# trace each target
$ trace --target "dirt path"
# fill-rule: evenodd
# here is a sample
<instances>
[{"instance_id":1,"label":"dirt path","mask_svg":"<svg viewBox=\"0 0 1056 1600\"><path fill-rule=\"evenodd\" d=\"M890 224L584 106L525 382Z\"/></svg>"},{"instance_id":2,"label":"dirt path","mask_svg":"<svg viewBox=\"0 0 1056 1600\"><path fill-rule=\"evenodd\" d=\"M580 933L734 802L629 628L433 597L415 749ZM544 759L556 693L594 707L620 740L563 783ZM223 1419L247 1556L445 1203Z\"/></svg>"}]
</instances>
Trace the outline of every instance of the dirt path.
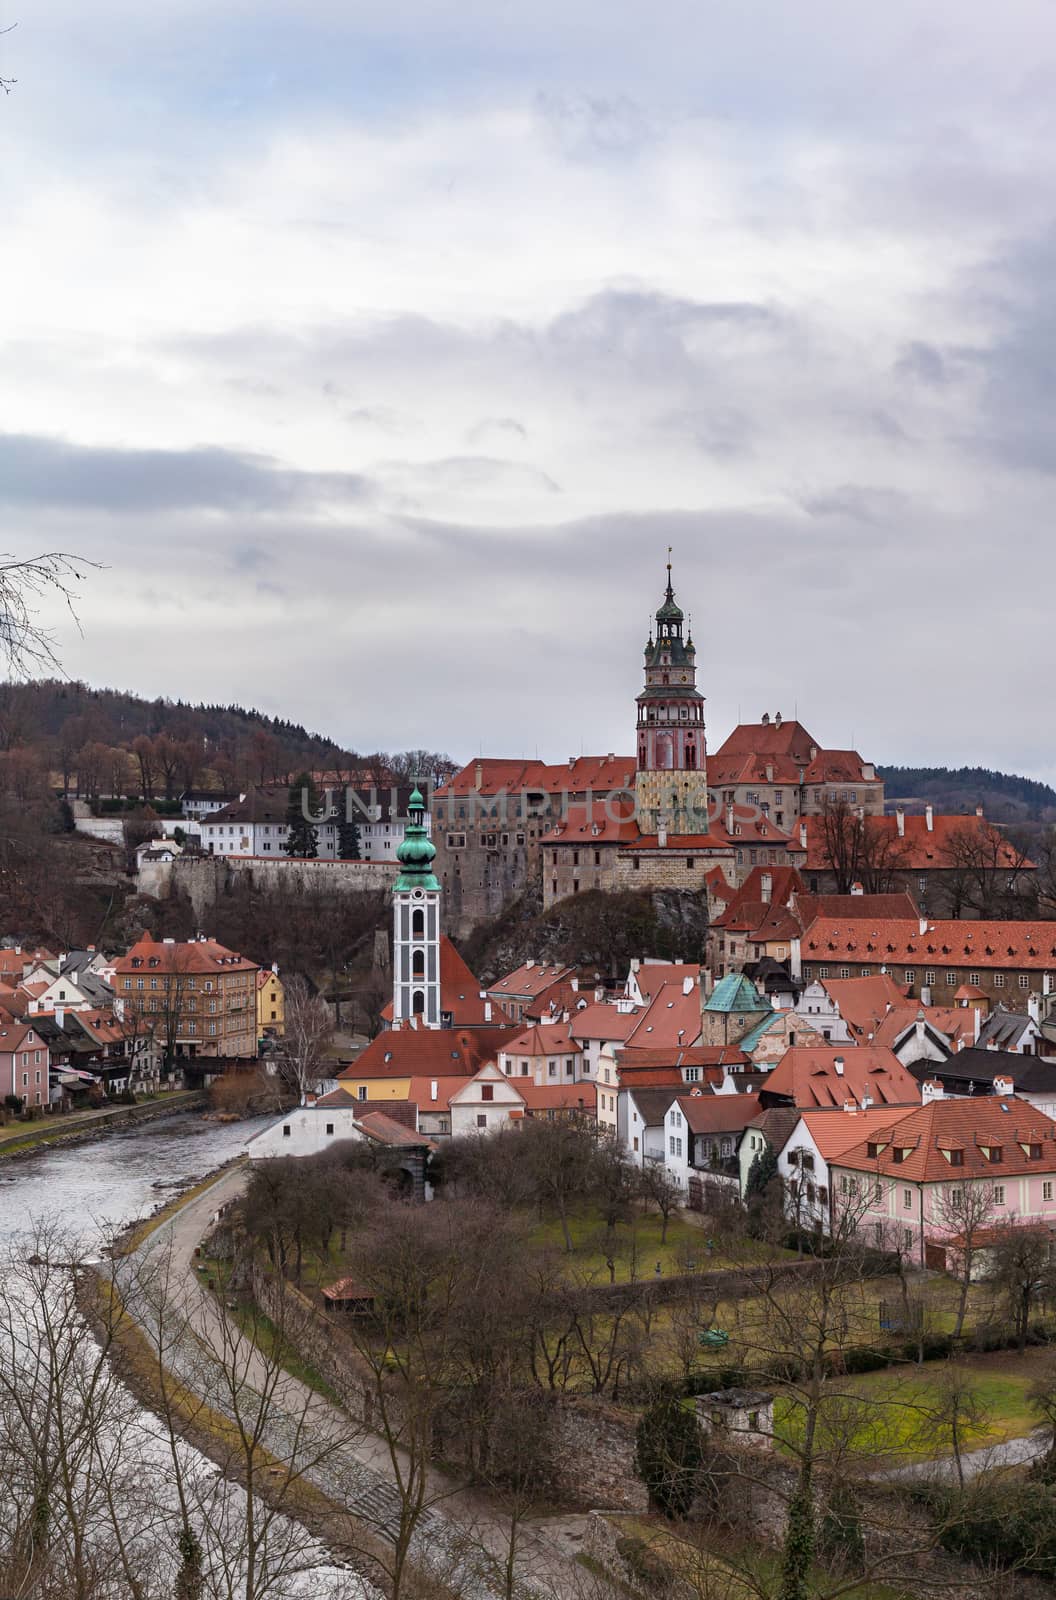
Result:
<instances>
[{"instance_id":1,"label":"dirt path","mask_svg":"<svg viewBox=\"0 0 1056 1600\"><path fill-rule=\"evenodd\" d=\"M346 1412L292 1376L284 1375L275 1389L275 1452L278 1456L303 1417L317 1440L331 1443L341 1471L329 1460L317 1486L390 1538L399 1505L395 1471L383 1439L356 1426ZM220 1332L222 1311L216 1299L197 1282L195 1251L223 1205L243 1192L247 1169L238 1166L152 1231L136 1254L142 1261L167 1255L172 1291L180 1297L180 1309L200 1344L216 1358L223 1347ZM417 1561L435 1568L438 1551L445 1568L464 1544L481 1546L495 1562L503 1562L508 1545L508 1521L483 1497L434 1471L429 1484L430 1507L419 1526L411 1552ZM568 1564L583 1547L587 1517L571 1515L536 1519L522 1525L517 1560L518 1579L527 1592L567 1593ZM237 1352L251 1386L259 1391L269 1380L268 1365L255 1347L239 1335ZM470 1592L486 1597L492 1589L471 1553ZM134 1294L128 1309L136 1314Z\"/></svg>"}]
</instances>

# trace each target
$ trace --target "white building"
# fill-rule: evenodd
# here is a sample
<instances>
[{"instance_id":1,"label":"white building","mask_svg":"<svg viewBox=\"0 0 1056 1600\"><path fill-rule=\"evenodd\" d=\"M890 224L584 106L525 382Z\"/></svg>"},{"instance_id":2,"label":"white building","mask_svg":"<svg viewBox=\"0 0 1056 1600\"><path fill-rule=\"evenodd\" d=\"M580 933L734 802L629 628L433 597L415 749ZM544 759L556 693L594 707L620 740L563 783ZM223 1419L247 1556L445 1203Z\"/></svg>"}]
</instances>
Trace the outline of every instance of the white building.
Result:
<instances>
[{"instance_id":1,"label":"white building","mask_svg":"<svg viewBox=\"0 0 1056 1600\"><path fill-rule=\"evenodd\" d=\"M367 861L396 861L407 827L411 789L403 788L392 791L334 791L327 794L322 807L324 814L315 822L318 859L331 860L341 859L339 824L344 813L357 823L359 834L360 859ZM254 788L201 821L201 845L206 852L225 857L283 857L288 830L289 789L283 788ZM428 811L423 809L422 820L427 836L432 828Z\"/></svg>"}]
</instances>

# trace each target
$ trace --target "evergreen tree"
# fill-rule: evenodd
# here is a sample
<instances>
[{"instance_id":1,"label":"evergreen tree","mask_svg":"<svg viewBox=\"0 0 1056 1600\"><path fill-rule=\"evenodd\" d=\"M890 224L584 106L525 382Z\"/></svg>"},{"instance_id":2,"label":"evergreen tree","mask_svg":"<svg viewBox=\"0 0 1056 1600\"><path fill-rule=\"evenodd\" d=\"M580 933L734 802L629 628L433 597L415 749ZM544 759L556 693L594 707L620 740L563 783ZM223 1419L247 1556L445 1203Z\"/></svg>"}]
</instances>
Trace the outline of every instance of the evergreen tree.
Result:
<instances>
[{"instance_id":1,"label":"evergreen tree","mask_svg":"<svg viewBox=\"0 0 1056 1600\"><path fill-rule=\"evenodd\" d=\"M637 1472L647 1488L652 1503L670 1519L687 1517L701 1483L705 1454L699 1426L694 1412L686 1408L676 1396L666 1396L650 1407L641 1418L636 1433L635 1463Z\"/></svg>"},{"instance_id":2,"label":"evergreen tree","mask_svg":"<svg viewBox=\"0 0 1056 1600\"><path fill-rule=\"evenodd\" d=\"M339 820L338 827L338 853L341 859L355 861L362 859L360 833L358 824L355 819L346 815Z\"/></svg>"},{"instance_id":3,"label":"evergreen tree","mask_svg":"<svg viewBox=\"0 0 1056 1600\"><path fill-rule=\"evenodd\" d=\"M750 1165L745 1184L745 1193L744 1198L746 1203L757 1195L762 1195L778 1172L777 1156L772 1144L767 1140Z\"/></svg>"},{"instance_id":4,"label":"evergreen tree","mask_svg":"<svg viewBox=\"0 0 1056 1600\"><path fill-rule=\"evenodd\" d=\"M309 818L319 814L321 803L319 794L309 774L301 773L290 788L286 819L288 831L283 850L290 857L313 859L318 856L318 835L316 826Z\"/></svg>"}]
</instances>

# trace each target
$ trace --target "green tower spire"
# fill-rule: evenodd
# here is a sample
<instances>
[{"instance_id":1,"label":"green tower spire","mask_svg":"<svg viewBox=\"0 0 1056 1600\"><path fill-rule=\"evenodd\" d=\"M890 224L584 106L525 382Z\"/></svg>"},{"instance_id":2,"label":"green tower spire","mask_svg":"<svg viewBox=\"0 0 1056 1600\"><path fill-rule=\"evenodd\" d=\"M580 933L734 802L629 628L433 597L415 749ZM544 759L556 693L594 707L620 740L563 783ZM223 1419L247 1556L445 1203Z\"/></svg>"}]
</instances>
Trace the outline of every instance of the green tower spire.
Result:
<instances>
[{"instance_id":1,"label":"green tower spire","mask_svg":"<svg viewBox=\"0 0 1056 1600\"><path fill-rule=\"evenodd\" d=\"M397 858L402 869L394 887L394 892L404 892L416 889L438 891L440 886L432 870L436 849L426 833L423 822L425 801L417 785L412 792L408 804L409 821L403 838L397 850Z\"/></svg>"}]
</instances>

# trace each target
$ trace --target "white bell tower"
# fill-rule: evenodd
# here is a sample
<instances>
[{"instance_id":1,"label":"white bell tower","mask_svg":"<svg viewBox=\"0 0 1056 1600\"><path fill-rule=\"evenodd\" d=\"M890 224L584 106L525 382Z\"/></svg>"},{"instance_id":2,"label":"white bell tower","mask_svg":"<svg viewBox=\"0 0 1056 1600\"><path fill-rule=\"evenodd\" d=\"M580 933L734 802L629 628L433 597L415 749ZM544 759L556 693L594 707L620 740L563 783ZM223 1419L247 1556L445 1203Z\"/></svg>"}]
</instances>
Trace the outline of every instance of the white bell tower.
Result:
<instances>
[{"instance_id":1,"label":"white bell tower","mask_svg":"<svg viewBox=\"0 0 1056 1600\"><path fill-rule=\"evenodd\" d=\"M396 855L402 868L394 887L393 1002L393 1027L441 1027L440 956L440 885L431 868L436 851L424 828L425 801L416 787L408 803L409 823Z\"/></svg>"}]
</instances>

